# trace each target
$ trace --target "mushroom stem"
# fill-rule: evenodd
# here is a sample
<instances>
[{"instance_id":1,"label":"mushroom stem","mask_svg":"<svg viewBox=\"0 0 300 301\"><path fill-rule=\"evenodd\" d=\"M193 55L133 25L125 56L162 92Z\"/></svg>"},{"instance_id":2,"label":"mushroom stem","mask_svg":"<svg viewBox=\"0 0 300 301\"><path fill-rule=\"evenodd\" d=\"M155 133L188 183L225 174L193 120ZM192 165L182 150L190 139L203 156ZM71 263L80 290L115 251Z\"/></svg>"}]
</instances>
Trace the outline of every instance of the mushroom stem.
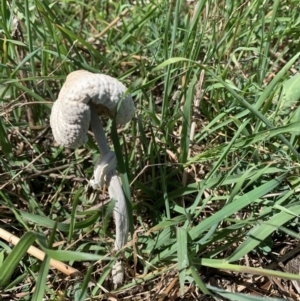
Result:
<instances>
[{"instance_id":1,"label":"mushroom stem","mask_svg":"<svg viewBox=\"0 0 300 301\"><path fill-rule=\"evenodd\" d=\"M114 209L114 214L116 229L115 249L118 250L122 249L127 243L129 227L128 220L128 214L127 210L125 197L117 174L115 168L106 175L106 182L108 186L108 191L111 199L113 199L116 201ZM93 131L102 157L111 151L110 150L106 140L105 133L101 121L98 116L94 107L93 104L90 104L91 108L91 126ZM113 281L116 287L122 283L124 275L124 270L122 266L122 262L117 261L113 269Z\"/></svg>"},{"instance_id":2,"label":"mushroom stem","mask_svg":"<svg viewBox=\"0 0 300 301\"><path fill-rule=\"evenodd\" d=\"M96 112L95 106L91 103L90 105L91 111L91 124L92 130L95 136L95 138L99 148L101 156L103 156L109 152L110 150L108 144L106 140L105 134L101 121L98 116Z\"/></svg>"},{"instance_id":3,"label":"mushroom stem","mask_svg":"<svg viewBox=\"0 0 300 301\"><path fill-rule=\"evenodd\" d=\"M106 182L109 188L108 189L110 197L116 201L114 212L116 227L116 238L115 247L117 250L122 248L127 242L129 228L128 221L128 216L125 197L118 177L115 169L106 174ZM94 108L93 104L91 104L91 126L95 136L101 155L101 156L105 156L110 150L106 140L105 133L101 121L98 116Z\"/></svg>"}]
</instances>

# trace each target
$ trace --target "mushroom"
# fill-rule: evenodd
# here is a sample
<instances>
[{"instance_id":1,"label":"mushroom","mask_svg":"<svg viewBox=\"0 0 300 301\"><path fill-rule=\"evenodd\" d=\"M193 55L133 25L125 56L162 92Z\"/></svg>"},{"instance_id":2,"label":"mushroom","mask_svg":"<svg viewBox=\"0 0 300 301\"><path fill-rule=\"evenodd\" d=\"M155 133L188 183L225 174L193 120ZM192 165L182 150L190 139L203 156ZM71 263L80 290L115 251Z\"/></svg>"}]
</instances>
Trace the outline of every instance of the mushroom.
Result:
<instances>
[{"instance_id":1,"label":"mushroom","mask_svg":"<svg viewBox=\"0 0 300 301\"><path fill-rule=\"evenodd\" d=\"M116 201L114 212L116 227L115 249L119 250L123 248L127 242L129 229L128 220L128 214L124 194L118 177L116 171L116 157L114 152L110 151L101 122L98 115L105 115L111 118L115 117L118 124L124 125L131 120L134 115L134 104L131 96L125 94L127 89L123 84L116 79L106 75L100 74L95 74L82 70L72 72L68 75L59 95L52 108L50 119L50 124L53 132L54 138L59 144L69 148L75 148L79 147L87 141L88 137L87 135L90 124L100 151L100 156L94 168L94 179L90 180L90 185L95 189L101 189L105 181L107 183L110 198ZM122 283L124 275L124 270L121 262L117 261L112 271L114 286L118 286Z\"/></svg>"}]
</instances>

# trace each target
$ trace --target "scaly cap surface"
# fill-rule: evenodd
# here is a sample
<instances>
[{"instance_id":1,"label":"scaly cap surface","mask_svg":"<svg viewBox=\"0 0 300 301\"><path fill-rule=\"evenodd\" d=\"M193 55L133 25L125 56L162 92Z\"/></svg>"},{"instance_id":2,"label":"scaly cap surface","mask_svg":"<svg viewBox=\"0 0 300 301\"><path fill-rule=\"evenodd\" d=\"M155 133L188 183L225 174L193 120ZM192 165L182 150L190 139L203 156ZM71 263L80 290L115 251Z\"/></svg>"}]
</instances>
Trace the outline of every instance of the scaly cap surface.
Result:
<instances>
[{"instance_id":1,"label":"scaly cap surface","mask_svg":"<svg viewBox=\"0 0 300 301\"><path fill-rule=\"evenodd\" d=\"M50 123L55 140L60 144L70 148L76 148L87 142L87 134L90 123L91 116L90 107L90 101L94 104L99 115L106 115L112 119L116 114L116 123L123 125L130 121L134 115L134 105L131 95L124 96L127 89L123 84L116 79L106 75L100 74L95 74L82 70L72 72L68 75L56 101L53 106L50 118ZM122 101L118 112L116 113L117 108L120 101Z\"/></svg>"}]
</instances>

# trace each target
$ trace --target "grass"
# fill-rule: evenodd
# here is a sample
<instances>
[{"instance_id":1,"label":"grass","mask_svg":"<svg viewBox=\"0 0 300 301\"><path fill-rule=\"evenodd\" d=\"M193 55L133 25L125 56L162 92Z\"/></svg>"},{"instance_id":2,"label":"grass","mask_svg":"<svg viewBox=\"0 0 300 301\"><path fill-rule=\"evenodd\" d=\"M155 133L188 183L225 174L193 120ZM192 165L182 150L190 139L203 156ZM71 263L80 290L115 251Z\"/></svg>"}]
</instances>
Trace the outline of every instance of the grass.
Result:
<instances>
[{"instance_id":1,"label":"grass","mask_svg":"<svg viewBox=\"0 0 300 301\"><path fill-rule=\"evenodd\" d=\"M1 1L0 14L0 144L0 228L6 231L9 241L0 239L0 295L3 300L263 300L294 300L300 297L297 282L300 278L297 268L300 206L299 191L299 87L299 2L289 0L261 1L151 1L59 1ZM62 148L54 143L49 123L50 111L67 74L78 69L104 73L121 79L135 99L136 117L123 129L115 129L108 120L106 127L111 146L119 158L119 171L126 197L130 200L130 237L122 259L126 268L126 278L123 286L113 290L110 271L119 255L113 252L114 242L113 203L107 202L107 194L93 191L88 185L98 153L92 135L86 145L74 151ZM50 261L54 259L63 262L80 273L73 277L67 276L68 272L50 268ZM25 252L33 245L47 254L42 262ZM11 234L22 239L15 247L10 242Z\"/></svg>"}]
</instances>

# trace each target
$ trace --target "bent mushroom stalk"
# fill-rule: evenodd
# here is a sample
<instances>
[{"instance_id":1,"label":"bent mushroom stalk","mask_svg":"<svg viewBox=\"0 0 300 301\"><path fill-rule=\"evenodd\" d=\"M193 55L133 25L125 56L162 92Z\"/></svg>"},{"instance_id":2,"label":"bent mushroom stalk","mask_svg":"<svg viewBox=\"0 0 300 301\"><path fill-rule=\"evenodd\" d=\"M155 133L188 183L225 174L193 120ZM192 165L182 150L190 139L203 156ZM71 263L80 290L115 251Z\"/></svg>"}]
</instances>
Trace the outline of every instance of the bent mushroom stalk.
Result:
<instances>
[{"instance_id":1,"label":"bent mushroom stalk","mask_svg":"<svg viewBox=\"0 0 300 301\"><path fill-rule=\"evenodd\" d=\"M117 123L123 125L130 121L134 115L134 104L130 95L125 96L126 88L121 82L109 76L101 74L95 74L82 70L78 70L68 75L56 101L53 106L50 118L50 123L55 140L60 144L66 147L73 148L77 148L86 142L88 138L87 134L90 124L100 151L100 157L94 168L94 178L90 181L90 185L95 189L101 189L105 181L107 183L110 198L116 201L114 212L116 227L116 231L115 250L121 250L127 242L128 236L128 216L124 194L118 177L116 171L116 158L114 152L110 151L101 122L98 115L105 115L111 118L115 117ZM116 287L122 283L124 274L122 263L117 261L113 269L113 281Z\"/></svg>"}]
</instances>

